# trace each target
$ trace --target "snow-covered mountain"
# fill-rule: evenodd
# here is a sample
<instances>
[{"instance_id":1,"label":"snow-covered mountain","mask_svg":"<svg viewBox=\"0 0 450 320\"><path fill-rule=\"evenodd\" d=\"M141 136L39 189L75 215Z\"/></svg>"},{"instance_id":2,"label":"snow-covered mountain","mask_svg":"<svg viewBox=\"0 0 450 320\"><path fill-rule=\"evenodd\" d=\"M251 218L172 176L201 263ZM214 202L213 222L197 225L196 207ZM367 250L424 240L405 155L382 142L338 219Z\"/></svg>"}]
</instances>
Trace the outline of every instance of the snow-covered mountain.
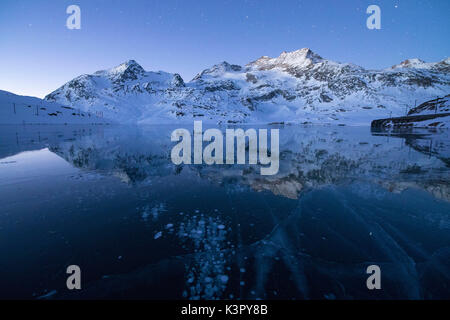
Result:
<instances>
[{"instance_id":1,"label":"snow-covered mountain","mask_svg":"<svg viewBox=\"0 0 450 320\"><path fill-rule=\"evenodd\" d=\"M410 59L385 70L367 70L354 64L334 62L323 58L309 49L305 48L291 52L283 52L277 59L264 56L244 66L235 65L224 62L202 71L186 84L179 75L162 72L147 72L133 59L114 68L75 78L47 96L46 100L76 107L89 112L104 112L106 117L122 122L156 123L201 120L209 122L241 123L295 122L300 123L369 124L372 119L403 115L416 104L450 93L450 58L436 63L426 63L418 59Z\"/></svg>"},{"instance_id":2,"label":"snow-covered mountain","mask_svg":"<svg viewBox=\"0 0 450 320\"><path fill-rule=\"evenodd\" d=\"M181 77L176 74L171 74L164 72L147 72L138 64L134 60L130 60L114 68L107 70L98 71L91 75L82 75L70 81L57 90L44 98L49 101L57 101L63 104L74 106L94 112L104 112L105 117L122 122L136 121L144 116L156 115L158 109L152 109L151 106L160 102L165 99L165 95L169 96L173 93L177 93L177 88L184 87L184 83Z\"/></svg>"}]
</instances>

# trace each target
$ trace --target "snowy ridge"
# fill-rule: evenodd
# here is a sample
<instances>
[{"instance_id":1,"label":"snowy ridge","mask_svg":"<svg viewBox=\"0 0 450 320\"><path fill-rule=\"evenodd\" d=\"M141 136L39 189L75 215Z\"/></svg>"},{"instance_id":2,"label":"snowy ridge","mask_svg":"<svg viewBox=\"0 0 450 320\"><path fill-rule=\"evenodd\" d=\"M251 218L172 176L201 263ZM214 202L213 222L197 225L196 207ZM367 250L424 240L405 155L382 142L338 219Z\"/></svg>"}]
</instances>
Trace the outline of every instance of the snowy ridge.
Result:
<instances>
[{"instance_id":1,"label":"snowy ridge","mask_svg":"<svg viewBox=\"0 0 450 320\"><path fill-rule=\"evenodd\" d=\"M391 69L413 68L416 69L425 69L448 72L450 71L450 58L445 59L437 63L426 63L426 62L422 60L417 58L412 58L414 59L409 59L405 60L399 64L392 66Z\"/></svg>"}]
</instances>

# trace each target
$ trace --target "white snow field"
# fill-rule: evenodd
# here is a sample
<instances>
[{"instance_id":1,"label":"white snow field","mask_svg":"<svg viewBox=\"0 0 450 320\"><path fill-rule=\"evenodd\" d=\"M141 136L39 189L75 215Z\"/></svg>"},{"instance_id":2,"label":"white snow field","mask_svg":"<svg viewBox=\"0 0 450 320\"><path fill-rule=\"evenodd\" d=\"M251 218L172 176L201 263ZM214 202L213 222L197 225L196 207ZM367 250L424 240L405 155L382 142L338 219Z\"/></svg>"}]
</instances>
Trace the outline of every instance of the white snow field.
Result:
<instances>
[{"instance_id":1,"label":"white snow field","mask_svg":"<svg viewBox=\"0 0 450 320\"><path fill-rule=\"evenodd\" d=\"M63 124L67 123L76 124L101 124L110 123L107 119L103 118L101 113L81 111L80 109L66 105L48 101L33 97L23 96L16 95L12 93L0 90L0 124Z\"/></svg>"}]
</instances>

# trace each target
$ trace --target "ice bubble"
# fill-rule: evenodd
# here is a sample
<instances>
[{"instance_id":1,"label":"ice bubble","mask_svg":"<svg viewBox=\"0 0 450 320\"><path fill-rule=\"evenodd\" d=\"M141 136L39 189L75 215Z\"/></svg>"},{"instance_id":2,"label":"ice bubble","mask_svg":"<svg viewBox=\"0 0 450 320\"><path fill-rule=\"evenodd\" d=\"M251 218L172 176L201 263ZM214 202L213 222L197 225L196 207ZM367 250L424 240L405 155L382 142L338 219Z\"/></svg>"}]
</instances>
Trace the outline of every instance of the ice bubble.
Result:
<instances>
[{"instance_id":1,"label":"ice bubble","mask_svg":"<svg viewBox=\"0 0 450 320\"><path fill-rule=\"evenodd\" d=\"M160 231L161 232L157 232L154 237L154 239L157 239L161 237L162 236L162 232Z\"/></svg>"}]
</instances>

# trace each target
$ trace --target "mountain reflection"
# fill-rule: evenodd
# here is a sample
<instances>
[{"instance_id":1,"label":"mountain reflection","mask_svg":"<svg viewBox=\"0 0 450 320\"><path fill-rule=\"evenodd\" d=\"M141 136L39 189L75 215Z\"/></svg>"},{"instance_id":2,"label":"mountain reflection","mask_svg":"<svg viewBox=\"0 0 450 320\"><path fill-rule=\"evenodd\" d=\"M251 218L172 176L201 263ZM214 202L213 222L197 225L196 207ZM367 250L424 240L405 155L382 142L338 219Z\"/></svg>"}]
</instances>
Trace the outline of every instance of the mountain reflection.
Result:
<instances>
[{"instance_id":1,"label":"mountain reflection","mask_svg":"<svg viewBox=\"0 0 450 320\"><path fill-rule=\"evenodd\" d=\"M256 191L269 191L274 194L292 199L298 199L302 192L326 186L360 181L364 181L380 185L392 192L399 192L407 188L418 188L428 191L438 198L450 201L450 140L448 131L380 132L368 132L367 128L335 127L306 127L286 126L280 128L280 172L273 176L260 176L258 165L173 165L170 160L170 150L174 144L170 142L170 134L174 127L166 126L148 127L102 127L95 130L80 129L67 133L61 133L58 139L52 141L42 132L27 132L27 142L41 143L76 167L118 177L123 182L133 185L144 183L155 177L178 175L183 171L190 175L196 175L220 185L236 185L247 186Z\"/></svg>"}]
</instances>

